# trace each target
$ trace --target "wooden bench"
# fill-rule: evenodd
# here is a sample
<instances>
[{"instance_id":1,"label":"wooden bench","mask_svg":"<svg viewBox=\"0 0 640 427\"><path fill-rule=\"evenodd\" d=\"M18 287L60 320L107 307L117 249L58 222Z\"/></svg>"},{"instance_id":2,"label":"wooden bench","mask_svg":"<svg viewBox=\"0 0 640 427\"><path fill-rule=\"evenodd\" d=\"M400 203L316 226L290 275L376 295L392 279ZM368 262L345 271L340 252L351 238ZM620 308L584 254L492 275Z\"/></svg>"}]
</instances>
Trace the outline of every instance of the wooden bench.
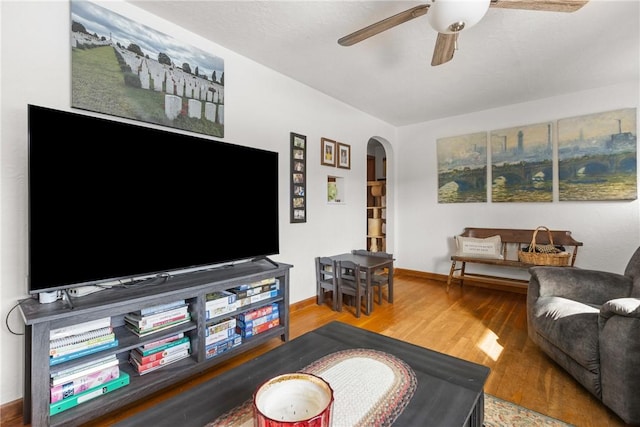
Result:
<instances>
[{"instance_id":1,"label":"wooden bench","mask_svg":"<svg viewBox=\"0 0 640 427\"><path fill-rule=\"evenodd\" d=\"M486 238L499 235L501 239L501 247L502 259L484 258L469 256L462 256L455 254L451 256L452 263L447 282L447 291L454 280L458 281L461 286L465 280L510 287L514 287L517 291L526 293L528 280L519 279L475 273L471 274L466 271L467 262L488 265L494 267L504 267L526 269L535 265L518 261L518 251L530 245L535 230L529 229L476 228L467 227L460 235L461 237ZM568 265L573 266L577 255L578 247L584 244L572 238L570 231L560 230L551 230L554 245L562 245L571 254ZM536 237L536 244L549 244L548 232L540 230Z\"/></svg>"}]
</instances>

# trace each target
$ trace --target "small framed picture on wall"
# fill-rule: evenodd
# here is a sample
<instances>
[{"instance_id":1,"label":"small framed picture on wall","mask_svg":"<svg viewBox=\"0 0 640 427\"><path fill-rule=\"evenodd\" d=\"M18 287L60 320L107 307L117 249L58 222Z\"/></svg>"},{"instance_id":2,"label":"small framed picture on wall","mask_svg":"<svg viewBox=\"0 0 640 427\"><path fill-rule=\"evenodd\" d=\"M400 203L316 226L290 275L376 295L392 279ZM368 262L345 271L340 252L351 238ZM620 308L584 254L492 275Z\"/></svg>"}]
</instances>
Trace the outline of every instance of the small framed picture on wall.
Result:
<instances>
[{"instance_id":1,"label":"small framed picture on wall","mask_svg":"<svg viewBox=\"0 0 640 427\"><path fill-rule=\"evenodd\" d=\"M332 166L336 167L336 151L337 145L336 141L324 138L321 138L321 165Z\"/></svg>"},{"instance_id":2,"label":"small framed picture on wall","mask_svg":"<svg viewBox=\"0 0 640 427\"><path fill-rule=\"evenodd\" d=\"M351 152L350 145L345 144L341 143L337 143L337 150L338 154L337 159L337 165L339 168L350 169L350 164Z\"/></svg>"}]
</instances>

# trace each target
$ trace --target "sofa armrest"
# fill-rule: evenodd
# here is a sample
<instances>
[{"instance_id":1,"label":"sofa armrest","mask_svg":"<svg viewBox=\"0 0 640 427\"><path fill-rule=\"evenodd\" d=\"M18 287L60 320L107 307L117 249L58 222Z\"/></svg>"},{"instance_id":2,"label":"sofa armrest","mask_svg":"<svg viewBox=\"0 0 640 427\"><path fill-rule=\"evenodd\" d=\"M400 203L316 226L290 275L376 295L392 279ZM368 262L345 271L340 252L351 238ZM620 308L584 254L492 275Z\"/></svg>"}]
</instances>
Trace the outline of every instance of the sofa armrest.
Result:
<instances>
[{"instance_id":1,"label":"sofa armrest","mask_svg":"<svg viewBox=\"0 0 640 427\"><path fill-rule=\"evenodd\" d=\"M623 316L627 317L640 318L640 298L619 298L617 299L611 300L602 305L600 309L600 318L606 321L606 320L615 315Z\"/></svg>"},{"instance_id":2,"label":"sofa armrest","mask_svg":"<svg viewBox=\"0 0 640 427\"><path fill-rule=\"evenodd\" d=\"M585 303L599 306L610 300L629 296L633 285L632 279L626 276L610 272L582 269L575 267L536 266L529 269L531 276L528 292L532 298L536 299L541 296L557 296Z\"/></svg>"},{"instance_id":3,"label":"sofa armrest","mask_svg":"<svg viewBox=\"0 0 640 427\"><path fill-rule=\"evenodd\" d=\"M605 303L601 308L598 320L599 330L600 368L602 392L602 401L622 418L627 423L633 425L640 425L640 394L637 389L640 382L640 337L637 333L640 329L640 298L620 298Z\"/></svg>"}]
</instances>

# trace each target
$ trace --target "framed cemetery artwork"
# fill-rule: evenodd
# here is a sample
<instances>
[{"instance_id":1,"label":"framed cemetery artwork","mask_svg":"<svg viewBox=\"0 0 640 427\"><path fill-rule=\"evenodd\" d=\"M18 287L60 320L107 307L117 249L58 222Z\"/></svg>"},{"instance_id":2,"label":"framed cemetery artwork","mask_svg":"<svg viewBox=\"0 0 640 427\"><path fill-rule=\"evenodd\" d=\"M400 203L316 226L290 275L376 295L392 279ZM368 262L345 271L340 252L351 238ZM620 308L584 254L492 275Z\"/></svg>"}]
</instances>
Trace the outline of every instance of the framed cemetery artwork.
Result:
<instances>
[{"instance_id":1,"label":"framed cemetery artwork","mask_svg":"<svg viewBox=\"0 0 640 427\"><path fill-rule=\"evenodd\" d=\"M155 29L87 0L71 0L71 107L180 129L222 138L224 134L225 76L224 60L220 57L176 39Z\"/></svg>"}]
</instances>

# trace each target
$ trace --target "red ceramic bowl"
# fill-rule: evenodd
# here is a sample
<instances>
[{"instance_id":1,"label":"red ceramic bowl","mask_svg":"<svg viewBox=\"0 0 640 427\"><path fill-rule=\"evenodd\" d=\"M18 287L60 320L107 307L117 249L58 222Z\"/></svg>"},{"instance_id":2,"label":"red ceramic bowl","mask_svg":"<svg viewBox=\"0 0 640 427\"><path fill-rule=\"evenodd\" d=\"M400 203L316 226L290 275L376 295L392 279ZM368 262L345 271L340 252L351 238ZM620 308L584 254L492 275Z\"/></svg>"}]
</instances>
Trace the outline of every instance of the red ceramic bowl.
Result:
<instances>
[{"instance_id":1,"label":"red ceramic bowl","mask_svg":"<svg viewBox=\"0 0 640 427\"><path fill-rule=\"evenodd\" d=\"M333 391L329 384L321 378L312 374L302 373L290 373L280 375L266 381L258 387L253 396L254 427L330 427L332 422L331 414L334 400Z\"/></svg>"}]
</instances>

